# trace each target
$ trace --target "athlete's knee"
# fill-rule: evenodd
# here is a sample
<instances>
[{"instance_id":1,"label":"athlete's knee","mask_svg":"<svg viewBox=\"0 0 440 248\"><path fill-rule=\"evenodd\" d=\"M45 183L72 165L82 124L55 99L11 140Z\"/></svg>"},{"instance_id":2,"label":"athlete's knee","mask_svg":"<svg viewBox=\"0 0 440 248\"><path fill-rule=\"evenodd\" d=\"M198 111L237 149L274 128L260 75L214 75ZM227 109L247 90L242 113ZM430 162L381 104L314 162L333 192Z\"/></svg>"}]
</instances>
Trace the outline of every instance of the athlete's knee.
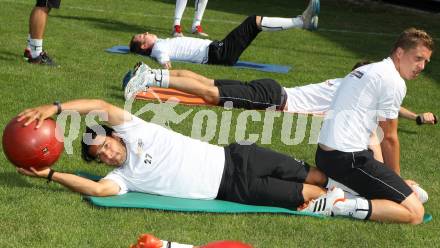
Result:
<instances>
[{"instance_id":1,"label":"athlete's knee","mask_svg":"<svg viewBox=\"0 0 440 248\"><path fill-rule=\"evenodd\" d=\"M321 186L325 186L325 185L327 181L327 177L323 172L316 168L312 167L310 167L310 169L306 178L305 182L309 184L317 185Z\"/></svg>"},{"instance_id":2,"label":"athlete's knee","mask_svg":"<svg viewBox=\"0 0 440 248\"><path fill-rule=\"evenodd\" d=\"M423 221L425 211L423 206L419 199L416 197L414 193L413 193L405 199L401 204L409 211L409 223L412 224L421 224Z\"/></svg>"},{"instance_id":3,"label":"athlete's knee","mask_svg":"<svg viewBox=\"0 0 440 248\"><path fill-rule=\"evenodd\" d=\"M217 105L219 102L219 91L217 87L213 86L212 87L208 87L205 91L202 97L205 101L211 104Z\"/></svg>"}]
</instances>

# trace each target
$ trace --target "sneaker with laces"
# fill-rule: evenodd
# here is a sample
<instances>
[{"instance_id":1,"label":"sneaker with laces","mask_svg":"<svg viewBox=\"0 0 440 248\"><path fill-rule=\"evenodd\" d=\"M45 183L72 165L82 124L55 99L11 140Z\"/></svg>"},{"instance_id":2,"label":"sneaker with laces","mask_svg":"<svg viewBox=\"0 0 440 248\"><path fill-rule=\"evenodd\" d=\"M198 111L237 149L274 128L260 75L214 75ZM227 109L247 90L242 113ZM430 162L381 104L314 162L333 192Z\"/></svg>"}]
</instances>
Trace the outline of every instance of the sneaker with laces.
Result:
<instances>
[{"instance_id":1,"label":"sneaker with laces","mask_svg":"<svg viewBox=\"0 0 440 248\"><path fill-rule=\"evenodd\" d=\"M344 199L344 193L342 189L338 188L334 188L330 190L325 194L316 199L311 200L307 205L301 208L297 209L302 212L307 212L324 215L325 216L331 216L332 214L332 210L335 203L339 200Z\"/></svg>"},{"instance_id":2,"label":"sneaker with laces","mask_svg":"<svg viewBox=\"0 0 440 248\"><path fill-rule=\"evenodd\" d=\"M133 69L134 70L129 70L124 76L123 80L122 81L122 89L124 90L126 87L131 78L133 77L135 73L140 74L138 73L143 73L149 71L151 71L151 68L147 65L141 61L137 63L136 63Z\"/></svg>"},{"instance_id":3,"label":"sneaker with laces","mask_svg":"<svg viewBox=\"0 0 440 248\"><path fill-rule=\"evenodd\" d=\"M192 28L192 34L204 37L208 37L209 35L206 33L204 33L202 27L199 25L198 25Z\"/></svg>"},{"instance_id":4,"label":"sneaker with laces","mask_svg":"<svg viewBox=\"0 0 440 248\"><path fill-rule=\"evenodd\" d=\"M172 36L175 37L184 37L181 26L180 25L176 25L173 27Z\"/></svg>"},{"instance_id":5,"label":"sneaker with laces","mask_svg":"<svg viewBox=\"0 0 440 248\"><path fill-rule=\"evenodd\" d=\"M31 54L31 50L29 48L25 48L23 55L23 58L27 61L32 57Z\"/></svg>"},{"instance_id":6,"label":"sneaker with laces","mask_svg":"<svg viewBox=\"0 0 440 248\"><path fill-rule=\"evenodd\" d=\"M310 0L308 6L301 16L303 20L303 28L309 30L316 30L318 27L318 15L320 11L320 1L318 0Z\"/></svg>"},{"instance_id":7,"label":"sneaker with laces","mask_svg":"<svg viewBox=\"0 0 440 248\"><path fill-rule=\"evenodd\" d=\"M123 82L123 88L125 86L124 92L124 96L126 100L130 99L136 96L138 92L146 91L149 87L155 80L155 75L149 66L143 63L144 62L140 62L136 64L133 72L129 71L124 77ZM124 82L127 81L127 83Z\"/></svg>"},{"instance_id":8,"label":"sneaker with laces","mask_svg":"<svg viewBox=\"0 0 440 248\"><path fill-rule=\"evenodd\" d=\"M30 57L28 60L29 63L34 64L44 65L51 66L57 66L57 64L51 59L47 53L43 51L43 52L40 53L40 55L34 58Z\"/></svg>"}]
</instances>

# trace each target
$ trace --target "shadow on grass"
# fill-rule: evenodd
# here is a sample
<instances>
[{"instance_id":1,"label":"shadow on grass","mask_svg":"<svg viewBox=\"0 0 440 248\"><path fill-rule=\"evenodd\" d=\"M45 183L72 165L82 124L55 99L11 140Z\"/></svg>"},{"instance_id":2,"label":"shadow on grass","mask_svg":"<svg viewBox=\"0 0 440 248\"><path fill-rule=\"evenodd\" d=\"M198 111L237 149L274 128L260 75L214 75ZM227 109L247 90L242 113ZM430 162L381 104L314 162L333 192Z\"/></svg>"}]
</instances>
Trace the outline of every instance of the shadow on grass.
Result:
<instances>
[{"instance_id":1,"label":"shadow on grass","mask_svg":"<svg viewBox=\"0 0 440 248\"><path fill-rule=\"evenodd\" d=\"M25 176L21 175L17 172L2 172L4 173L0 173L0 185L2 185L10 187L31 188L35 188L47 190L55 192L63 192L66 190L59 188L47 187L46 185L42 186L38 184L34 184L30 183L26 180L25 181Z\"/></svg>"},{"instance_id":2,"label":"shadow on grass","mask_svg":"<svg viewBox=\"0 0 440 248\"><path fill-rule=\"evenodd\" d=\"M16 53L11 52L2 50L0 50L0 60L9 61L16 61L21 58L22 55L20 55Z\"/></svg>"},{"instance_id":3,"label":"shadow on grass","mask_svg":"<svg viewBox=\"0 0 440 248\"><path fill-rule=\"evenodd\" d=\"M147 26L143 25L131 24L127 22L123 22L115 20L103 18L76 16L53 15L51 18L56 18L69 20L73 20L85 22L89 22L94 27L110 31L119 31L132 34L140 33L146 31L154 33L164 32L168 32L168 29Z\"/></svg>"},{"instance_id":4,"label":"shadow on grass","mask_svg":"<svg viewBox=\"0 0 440 248\"><path fill-rule=\"evenodd\" d=\"M398 129L398 133L403 133L411 135L416 135L418 132L405 129L399 128Z\"/></svg>"}]
</instances>

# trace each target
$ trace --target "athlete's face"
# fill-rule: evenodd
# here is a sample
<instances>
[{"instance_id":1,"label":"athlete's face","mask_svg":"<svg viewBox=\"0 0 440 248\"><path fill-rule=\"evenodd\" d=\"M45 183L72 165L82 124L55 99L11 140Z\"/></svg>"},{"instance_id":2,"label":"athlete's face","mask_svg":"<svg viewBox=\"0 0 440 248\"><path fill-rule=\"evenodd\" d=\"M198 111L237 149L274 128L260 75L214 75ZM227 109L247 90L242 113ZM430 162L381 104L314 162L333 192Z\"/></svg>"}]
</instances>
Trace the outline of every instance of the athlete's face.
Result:
<instances>
[{"instance_id":1,"label":"athlete's face","mask_svg":"<svg viewBox=\"0 0 440 248\"><path fill-rule=\"evenodd\" d=\"M96 136L96 143L100 145L91 145L89 149L89 153L93 156L99 161L111 166L120 166L125 162L126 158L126 146L122 143L120 138L114 135L110 136Z\"/></svg>"},{"instance_id":2,"label":"athlete's face","mask_svg":"<svg viewBox=\"0 0 440 248\"><path fill-rule=\"evenodd\" d=\"M401 48L397 48L395 52L394 61L396 68L399 72L402 78L409 80L416 78L424 69L426 65L430 60L431 54L433 52L426 47L422 45L418 45L417 47L405 51Z\"/></svg>"},{"instance_id":3,"label":"athlete's face","mask_svg":"<svg viewBox=\"0 0 440 248\"><path fill-rule=\"evenodd\" d=\"M135 35L133 40L134 42L138 42L141 44L141 48L145 50L148 49L149 49L153 46L157 39L157 37L156 35L145 32L146 33L137 34Z\"/></svg>"}]
</instances>

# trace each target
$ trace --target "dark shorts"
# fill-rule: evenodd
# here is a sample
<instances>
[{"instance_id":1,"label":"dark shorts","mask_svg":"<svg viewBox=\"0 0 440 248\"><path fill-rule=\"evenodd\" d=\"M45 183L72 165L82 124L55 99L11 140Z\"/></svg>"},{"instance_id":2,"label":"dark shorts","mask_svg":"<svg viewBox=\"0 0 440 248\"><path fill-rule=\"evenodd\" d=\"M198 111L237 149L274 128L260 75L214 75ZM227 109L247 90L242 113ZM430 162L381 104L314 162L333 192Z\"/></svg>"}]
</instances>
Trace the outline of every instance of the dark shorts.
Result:
<instances>
[{"instance_id":1,"label":"dark shorts","mask_svg":"<svg viewBox=\"0 0 440 248\"><path fill-rule=\"evenodd\" d=\"M256 19L256 15L248 17L237 27L228 34L223 40L219 41L214 41L209 45L208 58L208 64L233 65L235 64L243 52L252 42L261 30L257 28Z\"/></svg>"},{"instance_id":2,"label":"dark shorts","mask_svg":"<svg viewBox=\"0 0 440 248\"><path fill-rule=\"evenodd\" d=\"M36 3L35 7L40 7L57 8L57 10L60 6L60 4L61 0L37 0Z\"/></svg>"},{"instance_id":3,"label":"dark shorts","mask_svg":"<svg viewBox=\"0 0 440 248\"><path fill-rule=\"evenodd\" d=\"M399 204L407 198L412 192L411 188L407 185L401 177L384 164L374 159L372 151L368 150L357 152L325 151L318 146L316 154L316 166L328 176L354 190L367 199L385 199L393 201Z\"/></svg>"},{"instance_id":4,"label":"dark shorts","mask_svg":"<svg viewBox=\"0 0 440 248\"><path fill-rule=\"evenodd\" d=\"M214 84L219 90L219 106L224 106L224 102L231 101L234 108L255 109L264 109L275 106L276 110L283 110L287 99L287 95L283 87L276 81L272 79L259 79L248 82L250 83L233 80L215 80Z\"/></svg>"},{"instance_id":5,"label":"dark shorts","mask_svg":"<svg viewBox=\"0 0 440 248\"><path fill-rule=\"evenodd\" d=\"M248 204L274 206L295 209L305 202L302 194L303 184L308 174L310 168L308 164L283 154L264 148L259 147L254 144L248 145L242 145L234 143L224 148L226 161L222 179L217 198L218 199Z\"/></svg>"}]
</instances>

